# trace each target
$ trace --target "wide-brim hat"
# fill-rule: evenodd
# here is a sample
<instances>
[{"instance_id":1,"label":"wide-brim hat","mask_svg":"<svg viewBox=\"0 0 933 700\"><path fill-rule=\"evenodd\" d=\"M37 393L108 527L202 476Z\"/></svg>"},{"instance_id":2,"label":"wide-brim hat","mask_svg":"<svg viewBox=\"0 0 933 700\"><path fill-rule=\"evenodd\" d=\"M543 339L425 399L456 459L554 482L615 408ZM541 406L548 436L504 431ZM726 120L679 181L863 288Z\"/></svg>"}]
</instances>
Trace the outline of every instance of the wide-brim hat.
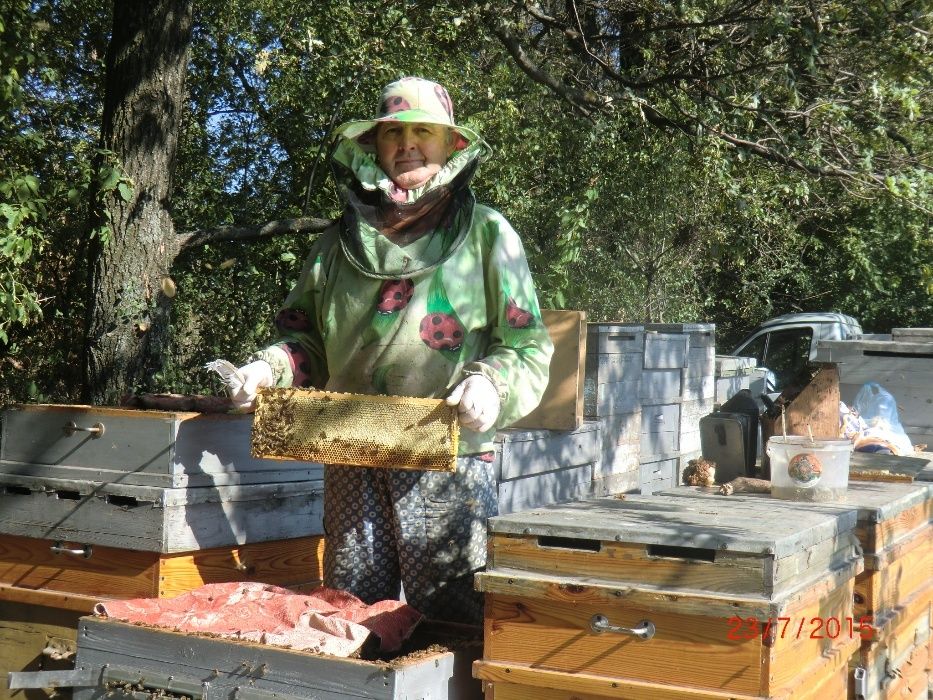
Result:
<instances>
[{"instance_id":1,"label":"wide-brim hat","mask_svg":"<svg viewBox=\"0 0 933 700\"><path fill-rule=\"evenodd\" d=\"M370 146L374 143L375 128L379 123L392 121L426 123L446 126L456 131L463 139L455 145L455 150L460 150L470 144L485 144L481 136L470 127L456 124L454 118L453 103L446 89L438 83L417 77L405 77L387 85L382 92L378 116L372 119L347 121L334 131L334 139L341 137L355 140L363 146Z\"/></svg>"}]
</instances>

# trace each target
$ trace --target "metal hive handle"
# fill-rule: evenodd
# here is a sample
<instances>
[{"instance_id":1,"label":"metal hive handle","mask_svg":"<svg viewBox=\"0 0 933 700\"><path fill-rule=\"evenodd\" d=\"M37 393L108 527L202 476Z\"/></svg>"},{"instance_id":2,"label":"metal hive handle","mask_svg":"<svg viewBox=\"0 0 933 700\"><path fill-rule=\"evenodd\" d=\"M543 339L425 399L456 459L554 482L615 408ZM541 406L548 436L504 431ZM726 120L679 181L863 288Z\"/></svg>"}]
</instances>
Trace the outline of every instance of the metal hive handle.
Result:
<instances>
[{"instance_id":1,"label":"metal hive handle","mask_svg":"<svg viewBox=\"0 0 933 700\"><path fill-rule=\"evenodd\" d=\"M68 437L72 436L76 432L86 432L90 433L92 438L96 439L102 437L105 431L105 427L103 423L98 422L91 427L79 427L74 421L70 421L63 426L63 430Z\"/></svg>"},{"instance_id":2,"label":"metal hive handle","mask_svg":"<svg viewBox=\"0 0 933 700\"><path fill-rule=\"evenodd\" d=\"M655 624L648 620L643 620L639 622L637 627L629 628L610 624L608 618L601 614L594 614L590 620L590 629L597 634L607 632L632 635L638 639L645 641L649 640L655 636L656 630Z\"/></svg>"},{"instance_id":3,"label":"metal hive handle","mask_svg":"<svg viewBox=\"0 0 933 700\"><path fill-rule=\"evenodd\" d=\"M66 547L63 542L60 541L50 546L50 550L55 554L67 554L75 556L80 556L86 558L90 558L93 552L91 544L84 545L83 547L73 548Z\"/></svg>"}]
</instances>

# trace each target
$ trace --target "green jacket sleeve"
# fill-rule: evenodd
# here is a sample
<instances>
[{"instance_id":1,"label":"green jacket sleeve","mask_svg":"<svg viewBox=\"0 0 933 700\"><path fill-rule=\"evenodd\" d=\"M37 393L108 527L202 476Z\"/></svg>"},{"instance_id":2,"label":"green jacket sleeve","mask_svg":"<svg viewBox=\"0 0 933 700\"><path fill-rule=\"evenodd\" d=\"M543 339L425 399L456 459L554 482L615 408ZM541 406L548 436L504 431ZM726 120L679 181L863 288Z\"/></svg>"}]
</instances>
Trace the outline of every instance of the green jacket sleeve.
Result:
<instances>
[{"instance_id":1,"label":"green jacket sleeve","mask_svg":"<svg viewBox=\"0 0 933 700\"><path fill-rule=\"evenodd\" d=\"M504 428L531 412L539 403L547 384L553 345L542 319L534 285L520 238L505 218L497 212L485 208L481 232L487 312L490 322L490 342L485 356L464 366L463 374L481 374L493 382L499 393L501 407L495 428Z\"/></svg>"},{"instance_id":2,"label":"green jacket sleeve","mask_svg":"<svg viewBox=\"0 0 933 700\"><path fill-rule=\"evenodd\" d=\"M336 238L336 227L324 232L313 245L306 259L298 280L276 316L275 322L278 338L269 346L253 354L250 359L263 359L272 366L275 387L307 387L324 388L328 379L327 363L322 334L324 326L322 299L326 282L328 263L333 252Z\"/></svg>"}]
</instances>

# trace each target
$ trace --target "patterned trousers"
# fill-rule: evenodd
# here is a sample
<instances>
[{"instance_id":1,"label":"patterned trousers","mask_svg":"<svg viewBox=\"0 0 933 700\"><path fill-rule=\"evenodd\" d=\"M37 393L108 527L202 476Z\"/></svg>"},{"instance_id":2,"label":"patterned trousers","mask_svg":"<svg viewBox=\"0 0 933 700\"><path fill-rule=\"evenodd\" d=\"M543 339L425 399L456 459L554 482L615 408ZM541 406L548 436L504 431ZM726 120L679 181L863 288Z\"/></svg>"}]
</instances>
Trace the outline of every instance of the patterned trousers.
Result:
<instances>
[{"instance_id":1,"label":"patterned trousers","mask_svg":"<svg viewBox=\"0 0 933 700\"><path fill-rule=\"evenodd\" d=\"M458 458L455 472L415 471L329 465L325 467L324 524L325 534L324 585L351 592L369 604L384 599L397 599L403 587L406 601L429 618L472 624L482 624L483 595L473 590L473 575L485 566L487 519L497 514L497 493L492 464L472 455Z\"/></svg>"}]
</instances>

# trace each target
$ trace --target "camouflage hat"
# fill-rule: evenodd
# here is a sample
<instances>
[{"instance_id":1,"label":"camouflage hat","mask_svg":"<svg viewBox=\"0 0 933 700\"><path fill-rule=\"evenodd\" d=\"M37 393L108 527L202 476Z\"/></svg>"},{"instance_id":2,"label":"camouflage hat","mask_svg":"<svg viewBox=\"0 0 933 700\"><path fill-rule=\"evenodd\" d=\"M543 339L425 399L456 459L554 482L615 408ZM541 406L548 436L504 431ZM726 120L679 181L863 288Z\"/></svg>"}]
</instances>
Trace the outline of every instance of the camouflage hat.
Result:
<instances>
[{"instance_id":1,"label":"camouflage hat","mask_svg":"<svg viewBox=\"0 0 933 700\"><path fill-rule=\"evenodd\" d=\"M371 145L374 135L374 128L378 123L393 121L426 123L442 125L453 129L462 137L456 146L457 150L464 148L470 143L484 143L480 135L468 127L457 125L454 120L452 101L446 89L438 83L417 77L405 77L387 85L382 92L378 117L373 119L349 121L340 126L335 132L335 138L342 137L355 140L363 145Z\"/></svg>"}]
</instances>

